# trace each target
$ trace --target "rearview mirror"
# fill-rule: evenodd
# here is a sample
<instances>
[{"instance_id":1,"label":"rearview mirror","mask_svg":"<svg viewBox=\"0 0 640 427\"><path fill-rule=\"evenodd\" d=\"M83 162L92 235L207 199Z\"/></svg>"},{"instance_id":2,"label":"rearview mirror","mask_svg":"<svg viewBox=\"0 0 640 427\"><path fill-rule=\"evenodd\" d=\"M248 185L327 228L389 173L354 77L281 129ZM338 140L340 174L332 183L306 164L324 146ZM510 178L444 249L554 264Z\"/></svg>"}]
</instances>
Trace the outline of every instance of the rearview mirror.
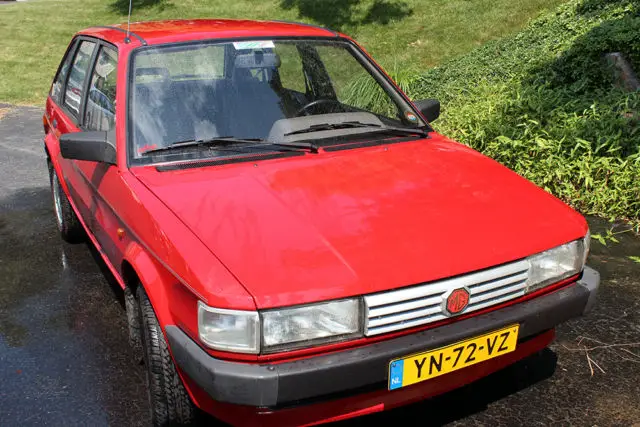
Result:
<instances>
[{"instance_id":1,"label":"rearview mirror","mask_svg":"<svg viewBox=\"0 0 640 427\"><path fill-rule=\"evenodd\" d=\"M109 136L113 136L113 132L97 131L87 131L85 132L78 132L63 134L60 138L60 149L62 157L68 159L82 160L106 163L116 165L116 154L115 145L110 140Z\"/></svg>"},{"instance_id":2,"label":"rearview mirror","mask_svg":"<svg viewBox=\"0 0 640 427\"><path fill-rule=\"evenodd\" d=\"M277 54L273 53L258 51L244 54L239 54L236 56L234 64L236 69L241 68L247 69L264 68L279 68L281 64L280 58Z\"/></svg>"},{"instance_id":3,"label":"rearview mirror","mask_svg":"<svg viewBox=\"0 0 640 427\"><path fill-rule=\"evenodd\" d=\"M432 122L438 118L440 114L440 102L435 99L425 99L423 100L415 101L414 103L419 110L427 120L428 122Z\"/></svg>"}]
</instances>

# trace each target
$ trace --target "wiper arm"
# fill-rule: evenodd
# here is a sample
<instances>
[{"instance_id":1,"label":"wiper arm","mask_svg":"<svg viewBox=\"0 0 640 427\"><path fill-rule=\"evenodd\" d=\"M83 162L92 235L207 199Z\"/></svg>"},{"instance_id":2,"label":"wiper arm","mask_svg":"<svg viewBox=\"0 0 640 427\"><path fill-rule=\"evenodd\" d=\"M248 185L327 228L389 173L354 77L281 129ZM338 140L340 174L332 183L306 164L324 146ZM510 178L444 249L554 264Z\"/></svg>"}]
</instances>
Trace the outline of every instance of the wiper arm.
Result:
<instances>
[{"instance_id":1,"label":"wiper arm","mask_svg":"<svg viewBox=\"0 0 640 427\"><path fill-rule=\"evenodd\" d=\"M204 139L181 141L173 143L167 146L150 149L143 152L142 155L168 151L180 150L185 148L224 145L238 143L258 143L264 140L257 138L250 138L246 139L227 136L222 137L217 137Z\"/></svg>"},{"instance_id":2,"label":"wiper arm","mask_svg":"<svg viewBox=\"0 0 640 427\"><path fill-rule=\"evenodd\" d=\"M321 131L353 128L372 127L380 128L381 126L379 124L371 123L364 123L357 121L344 121L346 122L334 123L328 123L316 124L312 125L307 128L302 129L294 131L284 134L284 136L288 136L309 133Z\"/></svg>"},{"instance_id":3,"label":"wiper arm","mask_svg":"<svg viewBox=\"0 0 640 427\"><path fill-rule=\"evenodd\" d=\"M417 135L421 136L426 137L428 136L429 132L423 129L419 128L411 128L399 127L385 126L375 130L375 131L392 133L406 135Z\"/></svg>"},{"instance_id":4,"label":"wiper arm","mask_svg":"<svg viewBox=\"0 0 640 427\"><path fill-rule=\"evenodd\" d=\"M287 148L290 147L296 149L306 149L313 153L319 153L319 148L317 145L310 142L303 141L293 142L284 142L286 141L278 142L273 142L269 141L264 144L273 145L279 147Z\"/></svg>"}]
</instances>

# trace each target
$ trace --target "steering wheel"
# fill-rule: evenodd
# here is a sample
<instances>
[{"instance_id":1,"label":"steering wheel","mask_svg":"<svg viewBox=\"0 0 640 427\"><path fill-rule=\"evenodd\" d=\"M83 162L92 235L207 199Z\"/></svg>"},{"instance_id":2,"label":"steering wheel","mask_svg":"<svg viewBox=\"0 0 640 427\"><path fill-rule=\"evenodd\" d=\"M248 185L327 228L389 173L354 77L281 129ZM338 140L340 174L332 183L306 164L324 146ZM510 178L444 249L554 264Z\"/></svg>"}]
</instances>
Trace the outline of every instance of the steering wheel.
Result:
<instances>
[{"instance_id":1,"label":"steering wheel","mask_svg":"<svg viewBox=\"0 0 640 427\"><path fill-rule=\"evenodd\" d=\"M315 107L322 104L335 104L342 105L338 100L326 98L321 98L315 100L308 103L302 107L295 113L295 117L298 117L302 115L302 113L305 113L305 115L308 115L307 111L311 108Z\"/></svg>"}]
</instances>

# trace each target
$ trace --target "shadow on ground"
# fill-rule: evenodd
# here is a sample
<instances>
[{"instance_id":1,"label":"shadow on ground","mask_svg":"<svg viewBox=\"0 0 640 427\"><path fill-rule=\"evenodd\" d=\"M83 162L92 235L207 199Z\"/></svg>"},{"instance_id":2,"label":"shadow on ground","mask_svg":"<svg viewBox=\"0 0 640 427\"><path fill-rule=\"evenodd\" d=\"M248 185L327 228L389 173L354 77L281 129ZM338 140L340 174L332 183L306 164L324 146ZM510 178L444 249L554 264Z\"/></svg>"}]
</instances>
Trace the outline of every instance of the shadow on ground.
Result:
<instances>
[{"instance_id":1,"label":"shadow on ground","mask_svg":"<svg viewBox=\"0 0 640 427\"><path fill-rule=\"evenodd\" d=\"M379 23L385 25L395 20L400 20L412 14L413 10L406 2L399 0L375 0L371 5L365 6L362 0L281 0L280 7L286 10L297 9L300 18L308 18L324 26L338 30L364 24Z\"/></svg>"},{"instance_id":2,"label":"shadow on ground","mask_svg":"<svg viewBox=\"0 0 640 427\"><path fill-rule=\"evenodd\" d=\"M549 378L554 374L557 364L557 355L548 348L540 352L522 360L507 368L466 386L423 402L385 412L351 420L336 424L342 427L349 427L377 425L410 425L415 424L415 420L428 420L429 426L438 426L448 424L468 417L472 415L486 410L488 406L508 396L529 388Z\"/></svg>"}]
</instances>

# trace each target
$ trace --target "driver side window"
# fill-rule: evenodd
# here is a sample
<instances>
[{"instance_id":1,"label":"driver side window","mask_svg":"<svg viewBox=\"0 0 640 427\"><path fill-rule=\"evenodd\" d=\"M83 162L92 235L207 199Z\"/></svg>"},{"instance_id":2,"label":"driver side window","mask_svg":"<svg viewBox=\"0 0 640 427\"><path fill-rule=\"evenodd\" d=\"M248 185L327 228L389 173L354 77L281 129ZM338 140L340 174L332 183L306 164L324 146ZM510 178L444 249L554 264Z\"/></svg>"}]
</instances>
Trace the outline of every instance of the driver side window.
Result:
<instances>
[{"instance_id":1,"label":"driver side window","mask_svg":"<svg viewBox=\"0 0 640 427\"><path fill-rule=\"evenodd\" d=\"M102 45L92 72L88 93L85 110L84 126L85 130L103 131L109 131L113 129L115 125L116 78L117 72L117 52L113 49Z\"/></svg>"},{"instance_id":2,"label":"driver side window","mask_svg":"<svg viewBox=\"0 0 640 427\"><path fill-rule=\"evenodd\" d=\"M80 111L81 102L83 95L85 77L87 73L96 43L85 40L81 41L76 53L70 70L68 76L65 89L63 104L66 107L73 117L77 118Z\"/></svg>"},{"instance_id":3,"label":"driver side window","mask_svg":"<svg viewBox=\"0 0 640 427\"><path fill-rule=\"evenodd\" d=\"M281 60L280 66L278 70L282 86L287 89L296 91L303 94L307 93L303 65L298 49L295 44L278 43L275 49Z\"/></svg>"}]
</instances>

